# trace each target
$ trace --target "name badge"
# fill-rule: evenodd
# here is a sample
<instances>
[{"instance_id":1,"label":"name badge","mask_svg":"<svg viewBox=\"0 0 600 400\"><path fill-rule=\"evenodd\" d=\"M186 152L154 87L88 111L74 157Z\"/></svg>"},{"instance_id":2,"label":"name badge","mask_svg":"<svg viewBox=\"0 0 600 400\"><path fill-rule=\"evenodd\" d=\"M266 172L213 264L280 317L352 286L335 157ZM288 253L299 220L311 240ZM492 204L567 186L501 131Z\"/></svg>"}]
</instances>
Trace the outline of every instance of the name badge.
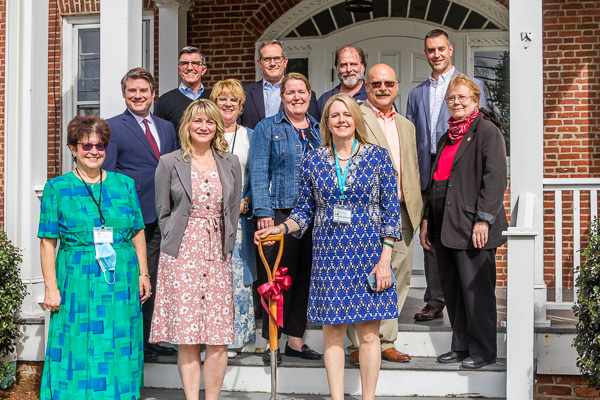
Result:
<instances>
[{"instance_id":1,"label":"name badge","mask_svg":"<svg viewBox=\"0 0 600 400\"><path fill-rule=\"evenodd\" d=\"M333 221L337 223L348 224L352 223L351 222L352 214L351 208L347 206L337 204L334 206L333 215Z\"/></svg>"},{"instance_id":2,"label":"name badge","mask_svg":"<svg viewBox=\"0 0 600 400\"><path fill-rule=\"evenodd\" d=\"M109 227L108 228L103 226L104 227L94 227L93 229L94 243L113 243L113 228Z\"/></svg>"}]
</instances>

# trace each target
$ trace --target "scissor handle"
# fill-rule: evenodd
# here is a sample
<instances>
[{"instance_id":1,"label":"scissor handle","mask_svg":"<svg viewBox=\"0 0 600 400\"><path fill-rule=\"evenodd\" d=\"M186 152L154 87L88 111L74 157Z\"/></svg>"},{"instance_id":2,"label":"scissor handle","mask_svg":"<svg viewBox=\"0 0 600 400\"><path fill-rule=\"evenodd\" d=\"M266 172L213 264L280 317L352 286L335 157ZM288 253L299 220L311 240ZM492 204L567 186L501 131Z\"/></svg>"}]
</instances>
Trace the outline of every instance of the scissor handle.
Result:
<instances>
[{"instance_id":1,"label":"scissor handle","mask_svg":"<svg viewBox=\"0 0 600 400\"><path fill-rule=\"evenodd\" d=\"M282 232L278 234L270 235L264 238L260 238L258 246L259 252L260 257L266 270L269 281L273 280L279 265L282 256L283 248L284 236ZM263 252L262 243L267 241L271 241L280 242L278 253L272 272L267 262Z\"/></svg>"}]
</instances>

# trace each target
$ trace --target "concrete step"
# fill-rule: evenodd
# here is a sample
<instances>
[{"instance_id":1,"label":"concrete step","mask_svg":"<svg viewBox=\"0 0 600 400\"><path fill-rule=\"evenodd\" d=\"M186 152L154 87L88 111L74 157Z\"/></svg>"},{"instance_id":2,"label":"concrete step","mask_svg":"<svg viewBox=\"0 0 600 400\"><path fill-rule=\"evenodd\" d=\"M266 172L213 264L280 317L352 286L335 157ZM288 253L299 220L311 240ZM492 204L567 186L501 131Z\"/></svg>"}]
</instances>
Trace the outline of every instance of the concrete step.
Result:
<instances>
[{"instance_id":1,"label":"concrete step","mask_svg":"<svg viewBox=\"0 0 600 400\"><path fill-rule=\"evenodd\" d=\"M394 363L382 361L376 396L458 397L505 398L506 374L505 359L475 371L462 369L459 364L440 364L430 357L414 357L410 363ZM329 393L323 360L313 361L287 357L283 355L283 360L278 369L278 392L283 393L325 395ZM271 393L270 368L262 364L261 354L243 354L229 361L223 387L223 391L242 392L254 392ZM181 382L176 365L176 356L160 357L154 362L146 363L144 373L146 388L160 388L181 389ZM349 364L347 358L345 376L345 392L350 395L360 395L360 369Z\"/></svg>"}]
</instances>

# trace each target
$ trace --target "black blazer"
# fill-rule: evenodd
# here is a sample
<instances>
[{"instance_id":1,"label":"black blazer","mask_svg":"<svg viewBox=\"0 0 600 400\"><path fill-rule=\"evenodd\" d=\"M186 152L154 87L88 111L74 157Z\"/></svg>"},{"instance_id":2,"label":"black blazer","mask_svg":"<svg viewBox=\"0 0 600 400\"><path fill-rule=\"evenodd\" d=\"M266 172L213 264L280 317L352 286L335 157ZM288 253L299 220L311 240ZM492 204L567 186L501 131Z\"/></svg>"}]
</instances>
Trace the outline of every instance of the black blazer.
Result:
<instances>
[{"instance_id":1,"label":"black blazer","mask_svg":"<svg viewBox=\"0 0 600 400\"><path fill-rule=\"evenodd\" d=\"M256 125L265 118L265 113L263 89L263 80L262 80L245 85L243 87L246 98L243 111L240 117L239 124L251 129L255 129ZM307 113L311 115L314 118L320 115L318 110L317 97L314 91L311 91L311 96ZM280 104L279 111L283 110L283 104Z\"/></svg>"},{"instance_id":2,"label":"black blazer","mask_svg":"<svg viewBox=\"0 0 600 400\"><path fill-rule=\"evenodd\" d=\"M449 248L468 250L473 250L472 233L475 221L485 221L489 223L488 241L483 249L497 248L507 241L501 233L507 229L507 221L504 205L504 195L507 185L506 145L499 126L483 108L480 113L474 120L463 138L453 162L446 195L446 205L441 230L441 240L443 245ZM437 155L431 173L429 184L430 189L433 179L433 174L437 169L437 163L444 147L449 142L448 131L441 138L437 147ZM431 197L427 203L428 215L431 215ZM428 234L431 241L433 228L428 225Z\"/></svg>"}]
</instances>

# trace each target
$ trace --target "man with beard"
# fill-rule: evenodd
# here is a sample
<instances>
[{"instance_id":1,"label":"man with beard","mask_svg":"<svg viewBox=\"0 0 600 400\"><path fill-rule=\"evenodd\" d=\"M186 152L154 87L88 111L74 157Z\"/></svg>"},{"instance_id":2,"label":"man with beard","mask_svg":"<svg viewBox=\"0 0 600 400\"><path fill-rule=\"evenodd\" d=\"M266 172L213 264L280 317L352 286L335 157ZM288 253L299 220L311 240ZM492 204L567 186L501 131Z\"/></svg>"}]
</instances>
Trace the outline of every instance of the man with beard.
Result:
<instances>
[{"instance_id":1,"label":"man with beard","mask_svg":"<svg viewBox=\"0 0 600 400\"><path fill-rule=\"evenodd\" d=\"M319 114L315 117L320 120L324 106L328 99L338 93L345 93L353 97L360 106L367 98L364 82L364 76L366 69L366 57L364 51L360 48L352 45L348 45L337 49L335 55L335 64L337 69L338 77L340 84L333 89L320 96L318 103Z\"/></svg>"},{"instance_id":2,"label":"man with beard","mask_svg":"<svg viewBox=\"0 0 600 400\"><path fill-rule=\"evenodd\" d=\"M207 72L206 58L205 54L198 48L190 46L186 46L181 49L179 53L178 66L178 71L182 80L179 87L167 92L160 96L155 107L154 114L155 115L172 123L176 132L178 132L180 121L184 111L191 102L199 98L210 99L210 90L207 90L201 82L201 78Z\"/></svg>"},{"instance_id":3,"label":"man with beard","mask_svg":"<svg viewBox=\"0 0 600 400\"><path fill-rule=\"evenodd\" d=\"M392 272L396 278L396 287L398 303L398 313L400 314L407 296L409 288L413 261L413 236L422 219L423 207L421 194L414 125L408 120L396 112L393 104L398 92L398 83L395 72L392 68L384 64L377 64L370 69L365 84L368 99L360 106L367 128L368 142L378 145L388 150L394 166L398 183L398 196L401 210L402 226L402 240L393 243L391 263ZM398 319L381 320L379 333L382 359L395 362L407 362L411 360L410 356L397 350L394 345L398 335ZM359 343L354 326L349 324L347 333L352 344L348 349L350 353L350 363L355 364L359 363Z\"/></svg>"}]
</instances>

